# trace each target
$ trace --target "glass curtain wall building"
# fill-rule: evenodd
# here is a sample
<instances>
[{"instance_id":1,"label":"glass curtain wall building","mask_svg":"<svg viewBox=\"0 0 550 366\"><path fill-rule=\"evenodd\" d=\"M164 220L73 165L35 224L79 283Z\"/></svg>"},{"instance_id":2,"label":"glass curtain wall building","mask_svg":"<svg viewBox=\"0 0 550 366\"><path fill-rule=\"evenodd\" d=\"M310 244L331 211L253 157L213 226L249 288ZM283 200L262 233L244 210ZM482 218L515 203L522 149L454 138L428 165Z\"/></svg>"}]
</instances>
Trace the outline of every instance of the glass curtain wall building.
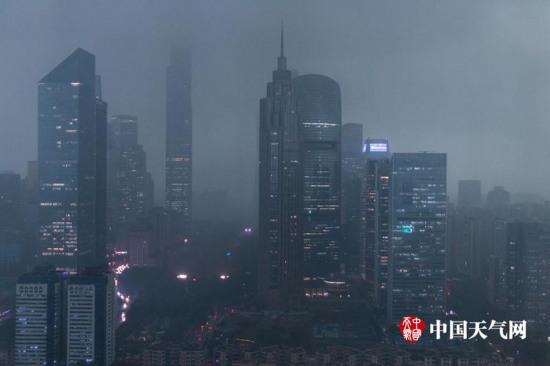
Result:
<instances>
[{"instance_id":1,"label":"glass curtain wall building","mask_svg":"<svg viewBox=\"0 0 550 366\"><path fill-rule=\"evenodd\" d=\"M391 155L388 139L367 139L363 148L364 160L364 177L362 187L364 210L364 217L362 221L364 225L363 246L360 253L361 273L367 281L369 295L372 293L374 303L378 306L385 307L387 303L388 275L388 252L389 240L390 202Z\"/></svg>"},{"instance_id":2,"label":"glass curtain wall building","mask_svg":"<svg viewBox=\"0 0 550 366\"><path fill-rule=\"evenodd\" d=\"M294 91L295 107L301 130L303 169L303 212L304 276L309 277L331 278L341 275L343 271L340 224L341 184L341 105L340 87L337 82L323 75L310 74L296 77L292 81Z\"/></svg>"},{"instance_id":3,"label":"glass curtain wall building","mask_svg":"<svg viewBox=\"0 0 550 366\"><path fill-rule=\"evenodd\" d=\"M166 114L166 208L174 211L178 217L178 235L181 241L189 238L191 233L192 201L192 122L191 89L191 55L186 49L172 48L171 53L170 64L167 69Z\"/></svg>"},{"instance_id":4,"label":"glass curtain wall building","mask_svg":"<svg viewBox=\"0 0 550 366\"><path fill-rule=\"evenodd\" d=\"M293 109L293 92L291 80L291 71L286 69L286 58L284 54L283 34L281 32L281 51L278 61L278 68L273 73L272 81L267 84L267 96L260 101L260 197L259 224L260 234L259 285L258 289L259 299L263 307L272 310L288 310L300 308L303 296L302 289L302 227L301 222L303 177L301 159L300 127Z\"/></svg>"},{"instance_id":5,"label":"glass curtain wall building","mask_svg":"<svg viewBox=\"0 0 550 366\"><path fill-rule=\"evenodd\" d=\"M56 269L74 271L78 268L103 264L105 260L106 214L106 118L107 104L101 100L95 73L95 56L84 50L78 49L43 78L38 84L38 123L39 237L38 256L39 262L52 263Z\"/></svg>"},{"instance_id":6,"label":"glass curtain wall building","mask_svg":"<svg viewBox=\"0 0 550 366\"><path fill-rule=\"evenodd\" d=\"M447 163L446 154L436 153L394 153L392 157L391 196L391 233L389 270L388 319L391 323L397 322L404 316L415 315L428 321L444 316L446 300L446 246L447 232L446 227Z\"/></svg>"}]
</instances>

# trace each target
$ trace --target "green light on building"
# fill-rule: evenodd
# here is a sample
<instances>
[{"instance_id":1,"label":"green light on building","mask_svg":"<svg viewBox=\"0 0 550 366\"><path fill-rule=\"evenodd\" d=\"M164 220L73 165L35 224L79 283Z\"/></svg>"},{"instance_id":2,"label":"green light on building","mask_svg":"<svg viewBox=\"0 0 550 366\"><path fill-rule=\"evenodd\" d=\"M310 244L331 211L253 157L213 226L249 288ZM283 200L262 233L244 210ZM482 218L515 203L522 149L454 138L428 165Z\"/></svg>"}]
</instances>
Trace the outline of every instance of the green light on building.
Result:
<instances>
[{"instance_id":1,"label":"green light on building","mask_svg":"<svg viewBox=\"0 0 550 366\"><path fill-rule=\"evenodd\" d=\"M412 225L401 225L401 229L403 233L405 233L409 234L414 232L414 226Z\"/></svg>"}]
</instances>

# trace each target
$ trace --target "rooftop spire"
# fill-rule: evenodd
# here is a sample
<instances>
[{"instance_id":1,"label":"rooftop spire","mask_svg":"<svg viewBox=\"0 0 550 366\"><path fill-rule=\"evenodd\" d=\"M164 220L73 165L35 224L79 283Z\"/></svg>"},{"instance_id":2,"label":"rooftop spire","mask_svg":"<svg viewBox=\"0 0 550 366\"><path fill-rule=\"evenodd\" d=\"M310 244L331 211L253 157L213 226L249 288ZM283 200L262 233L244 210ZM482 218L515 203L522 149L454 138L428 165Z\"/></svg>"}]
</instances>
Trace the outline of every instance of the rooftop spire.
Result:
<instances>
[{"instance_id":1,"label":"rooftop spire","mask_svg":"<svg viewBox=\"0 0 550 366\"><path fill-rule=\"evenodd\" d=\"M284 57L284 27L282 22L281 25L281 29L280 52L280 57Z\"/></svg>"},{"instance_id":2,"label":"rooftop spire","mask_svg":"<svg viewBox=\"0 0 550 366\"><path fill-rule=\"evenodd\" d=\"M280 55L278 58L278 69L281 70L286 70L286 58L284 55L284 30L282 22L281 24L281 31L280 50Z\"/></svg>"}]
</instances>

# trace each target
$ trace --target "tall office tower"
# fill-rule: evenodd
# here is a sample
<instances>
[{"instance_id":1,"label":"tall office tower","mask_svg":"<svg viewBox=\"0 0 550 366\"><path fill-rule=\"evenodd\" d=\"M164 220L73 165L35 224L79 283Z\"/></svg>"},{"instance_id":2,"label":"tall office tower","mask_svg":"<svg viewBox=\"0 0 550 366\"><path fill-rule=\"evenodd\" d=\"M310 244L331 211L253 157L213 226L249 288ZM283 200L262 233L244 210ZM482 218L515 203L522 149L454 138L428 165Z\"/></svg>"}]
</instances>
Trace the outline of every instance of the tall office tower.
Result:
<instances>
[{"instance_id":1,"label":"tall office tower","mask_svg":"<svg viewBox=\"0 0 550 366\"><path fill-rule=\"evenodd\" d=\"M58 269L64 269L72 271L91 265L99 265L105 262L106 178L106 104L100 98L100 94L96 87L95 64L95 56L79 48L43 78L38 84L38 168L39 190L39 261L53 264Z\"/></svg>"},{"instance_id":2,"label":"tall office tower","mask_svg":"<svg viewBox=\"0 0 550 366\"><path fill-rule=\"evenodd\" d=\"M192 203L192 115L191 92L191 56L187 50L172 48L170 65L167 69L166 120L166 207L176 212L179 216L178 235L184 240L190 237L191 233Z\"/></svg>"},{"instance_id":3,"label":"tall office tower","mask_svg":"<svg viewBox=\"0 0 550 366\"><path fill-rule=\"evenodd\" d=\"M86 364L88 363L100 366L109 366L114 362L115 346L115 317L116 313L114 274L104 272L103 268L88 268L81 273L70 277L67 286L67 312L66 351L68 365Z\"/></svg>"},{"instance_id":4,"label":"tall office tower","mask_svg":"<svg viewBox=\"0 0 550 366\"><path fill-rule=\"evenodd\" d=\"M391 156L388 139L374 139L368 138L363 148L364 154L364 175L362 187L363 233L363 245L360 252L361 274L366 279L374 302L378 306L383 307L387 306L388 278L388 255L390 236L390 200Z\"/></svg>"},{"instance_id":5,"label":"tall office tower","mask_svg":"<svg viewBox=\"0 0 550 366\"><path fill-rule=\"evenodd\" d=\"M446 154L434 153L394 153L392 157L391 198L391 231L389 263L388 321L395 324L405 316L413 314L427 320L433 320L444 315L446 299L446 241L447 237L446 224L446 177L447 169Z\"/></svg>"},{"instance_id":6,"label":"tall office tower","mask_svg":"<svg viewBox=\"0 0 550 366\"><path fill-rule=\"evenodd\" d=\"M284 54L284 39L281 31L281 48L277 69L273 71L272 81L267 84L267 96L260 101L260 107L259 206L259 221L260 253L258 283L258 295L260 303L267 309L276 310L289 310L299 308L302 296L302 275L301 271L302 255L302 170L300 152L300 128L293 109L291 71L286 68L286 58Z\"/></svg>"},{"instance_id":7,"label":"tall office tower","mask_svg":"<svg viewBox=\"0 0 550 366\"><path fill-rule=\"evenodd\" d=\"M510 203L510 193L501 186L495 186L492 190L488 192L488 207L493 209L500 210L507 208Z\"/></svg>"},{"instance_id":8,"label":"tall office tower","mask_svg":"<svg viewBox=\"0 0 550 366\"><path fill-rule=\"evenodd\" d=\"M481 180L459 180L458 185L458 205L460 208L475 207L481 207Z\"/></svg>"},{"instance_id":9,"label":"tall office tower","mask_svg":"<svg viewBox=\"0 0 550 366\"><path fill-rule=\"evenodd\" d=\"M341 233L340 229L341 181L341 107L340 88L337 82L323 75L303 75L292 79L296 110L296 114L299 120L301 129L303 172L303 209L304 275L310 277L330 278L341 274Z\"/></svg>"},{"instance_id":10,"label":"tall office tower","mask_svg":"<svg viewBox=\"0 0 550 366\"><path fill-rule=\"evenodd\" d=\"M361 248L363 245L364 235L360 232L363 225L361 219L363 216L361 210L361 188L362 174L363 124L350 123L342 125L342 173L341 177L342 183L342 207L341 207L343 247L343 256L342 260L345 264L345 272L348 277L355 278L362 278L361 273L360 258Z\"/></svg>"},{"instance_id":11,"label":"tall office tower","mask_svg":"<svg viewBox=\"0 0 550 366\"><path fill-rule=\"evenodd\" d=\"M152 189L152 179L146 168L146 154L138 141L138 122L137 117L126 115L118 115L111 118L108 125L108 179L109 211L110 226L116 226L134 223L139 217L143 217L153 207Z\"/></svg>"},{"instance_id":12,"label":"tall office tower","mask_svg":"<svg viewBox=\"0 0 550 366\"><path fill-rule=\"evenodd\" d=\"M37 267L33 272L21 276L16 285L15 343L15 366L28 366L41 365L50 366L59 365L62 360L63 351L62 324L63 278L53 270L53 267Z\"/></svg>"}]
</instances>

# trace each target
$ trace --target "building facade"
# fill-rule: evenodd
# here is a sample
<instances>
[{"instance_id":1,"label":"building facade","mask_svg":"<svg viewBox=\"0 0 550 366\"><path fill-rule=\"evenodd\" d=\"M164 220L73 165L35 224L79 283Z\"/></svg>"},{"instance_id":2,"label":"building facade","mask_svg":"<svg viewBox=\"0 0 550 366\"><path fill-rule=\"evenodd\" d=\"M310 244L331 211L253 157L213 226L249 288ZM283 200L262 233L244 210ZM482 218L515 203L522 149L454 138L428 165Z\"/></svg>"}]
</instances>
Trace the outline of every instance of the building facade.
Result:
<instances>
[{"instance_id":1,"label":"building facade","mask_svg":"<svg viewBox=\"0 0 550 366\"><path fill-rule=\"evenodd\" d=\"M171 52L170 64L167 69L166 114L166 208L172 210L178 214L181 228L179 234L184 240L189 238L191 233L192 203L192 116L191 93L191 56L187 50L173 48Z\"/></svg>"},{"instance_id":2,"label":"building facade","mask_svg":"<svg viewBox=\"0 0 550 366\"><path fill-rule=\"evenodd\" d=\"M293 91L291 77L291 71L286 68L286 58L284 54L283 34L281 32L281 51L278 61L278 67L273 73L272 81L267 84L267 96L260 101L260 121L259 194L259 229L260 245L258 287L259 300L262 307L272 310L287 310L299 308L303 296L301 283L302 279L302 202L303 177L301 159L301 143L300 128L293 106Z\"/></svg>"},{"instance_id":3,"label":"building facade","mask_svg":"<svg viewBox=\"0 0 550 366\"><path fill-rule=\"evenodd\" d=\"M147 172L146 153L138 142L138 117L127 115L118 115L110 118L108 126L108 167L109 223L111 227L133 223L139 218L145 216L154 205L154 189L151 175Z\"/></svg>"},{"instance_id":4,"label":"building facade","mask_svg":"<svg viewBox=\"0 0 550 366\"><path fill-rule=\"evenodd\" d=\"M95 56L79 48L43 78L38 84L38 128L39 230L38 257L40 262L55 264L56 269L73 271L91 265L98 265L105 262L106 211L106 104L100 98L100 92L96 87Z\"/></svg>"},{"instance_id":5,"label":"building facade","mask_svg":"<svg viewBox=\"0 0 550 366\"><path fill-rule=\"evenodd\" d=\"M343 274L341 236L341 107L340 87L337 82L323 75L310 74L296 77L292 81L296 112L301 131L303 175L303 211L304 277L331 278Z\"/></svg>"},{"instance_id":6,"label":"building facade","mask_svg":"<svg viewBox=\"0 0 550 366\"><path fill-rule=\"evenodd\" d=\"M49 366L60 365L63 358L62 317L63 286L64 282L61 276L50 267L36 268L32 273L26 274L20 277L16 285L15 341L15 366L27 366L42 365Z\"/></svg>"},{"instance_id":7,"label":"building facade","mask_svg":"<svg viewBox=\"0 0 550 366\"><path fill-rule=\"evenodd\" d=\"M362 229L363 245L360 252L361 274L366 281L374 302L378 306L385 307L387 303L388 277L390 229L390 195L391 173L391 156L388 139L372 139L368 138L365 143L363 150L364 158L364 165L362 187L362 210L363 214L362 221L364 228Z\"/></svg>"},{"instance_id":8,"label":"building facade","mask_svg":"<svg viewBox=\"0 0 550 366\"><path fill-rule=\"evenodd\" d=\"M361 190L362 174L363 124L349 123L342 126L342 193L341 221L342 225L342 235L343 239L342 246L343 257L342 260L345 264L345 272L348 277L363 279L360 262L361 254L361 248L363 244L364 237L361 232L362 226L362 213Z\"/></svg>"},{"instance_id":9,"label":"building facade","mask_svg":"<svg viewBox=\"0 0 550 366\"><path fill-rule=\"evenodd\" d=\"M76 365L80 363L90 363L100 366L109 366L115 361L115 315L116 317L114 274L106 273L101 269L90 269L80 274L74 275L69 278L67 290L67 312L66 345L67 365Z\"/></svg>"},{"instance_id":10,"label":"building facade","mask_svg":"<svg viewBox=\"0 0 550 366\"><path fill-rule=\"evenodd\" d=\"M446 243L447 239L446 216L447 185L446 180L447 167L446 154L434 153L393 153L392 158L391 197L391 235L389 253L389 272L388 317L389 322L396 323L403 317L413 314L427 320L432 320L444 315L446 303Z\"/></svg>"}]
</instances>

